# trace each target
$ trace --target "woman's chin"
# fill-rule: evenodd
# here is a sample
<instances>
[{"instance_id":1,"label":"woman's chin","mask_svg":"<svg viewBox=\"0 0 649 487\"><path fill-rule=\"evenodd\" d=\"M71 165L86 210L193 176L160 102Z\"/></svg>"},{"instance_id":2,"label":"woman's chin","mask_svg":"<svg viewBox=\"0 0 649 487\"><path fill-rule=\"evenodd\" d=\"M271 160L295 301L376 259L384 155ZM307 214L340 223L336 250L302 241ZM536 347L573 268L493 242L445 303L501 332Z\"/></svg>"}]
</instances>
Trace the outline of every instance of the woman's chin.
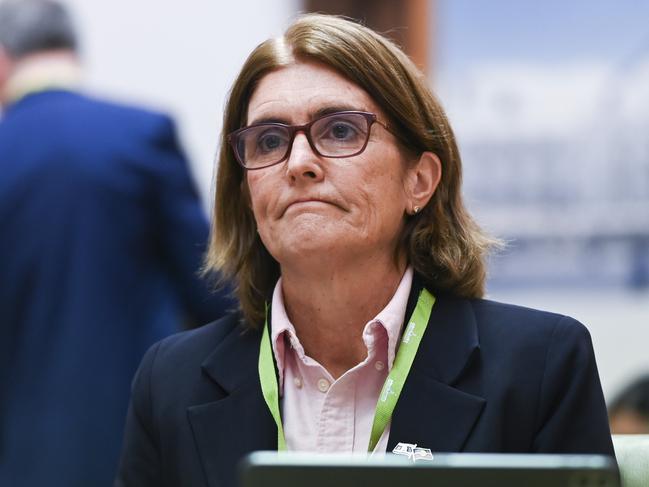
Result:
<instances>
[{"instance_id":1,"label":"woman's chin","mask_svg":"<svg viewBox=\"0 0 649 487\"><path fill-rule=\"evenodd\" d=\"M303 231L299 229L274 241L267 247L275 258L282 266L291 265L307 266L320 265L332 265L346 260L345 255L354 253L354 249L362 246L350 238L350 234L341 234L341 232L328 232L321 228L317 231Z\"/></svg>"}]
</instances>

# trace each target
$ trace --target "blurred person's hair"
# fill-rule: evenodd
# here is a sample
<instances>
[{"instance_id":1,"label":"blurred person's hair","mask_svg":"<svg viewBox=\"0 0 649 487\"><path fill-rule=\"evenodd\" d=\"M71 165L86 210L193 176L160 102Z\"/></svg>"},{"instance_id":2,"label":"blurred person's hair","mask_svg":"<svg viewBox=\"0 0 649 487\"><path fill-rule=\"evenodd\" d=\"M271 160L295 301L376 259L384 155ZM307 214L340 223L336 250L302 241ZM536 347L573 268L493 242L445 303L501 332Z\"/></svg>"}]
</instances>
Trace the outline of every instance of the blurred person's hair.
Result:
<instances>
[{"instance_id":1,"label":"blurred person's hair","mask_svg":"<svg viewBox=\"0 0 649 487\"><path fill-rule=\"evenodd\" d=\"M632 382L613 398L608 407L609 415L612 416L620 412L632 412L644 418L649 424L649 375L645 375Z\"/></svg>"},{"instance_id":2,"label":"blurred person's hair","mask_svg":"<svg viewBox=\"0 0 649 487\"><path fill-rule=\"evenodd\" d=\"M75 28L70 14L63 4L50 0L7 0L0 2L0 44L11 57L18 59L24 56L45 51L62 49L76 51L78 44Z\"/></svg>"},{"instance_id":3,"label":"blurred person's hair","mask_svg":"<svg viewBox=\"0 0 649 487\"><path fill-rule=\"evenodd\" d=\"M446 291L465 297L481 297L484 292L487 251L498 242L483 233L465 209L461 193L461 163L455 138L442 107L429 88L427 79L401 49L389 40L370 29L344 18L314 14L299 16L288 28L283 37L266 40L250 54L233 85L225 110L218 163L212 228L205 270L220 270L223 280L233 279L245 321L254 328L263 322L264 308L280 275L279 263L268 253L259 236L250 203L244 170L237 162L227 139L228 134L245 125L249 101L260 79L273 70L303 61L313 61L326 65L366 91L386 115L391 130L407 153L415 156L430 150L440 158L442 167L441 180L430 202L416 215L407 217L397 253L404 250L409 262L431 290Z\"/></svg>"}]
</instances>

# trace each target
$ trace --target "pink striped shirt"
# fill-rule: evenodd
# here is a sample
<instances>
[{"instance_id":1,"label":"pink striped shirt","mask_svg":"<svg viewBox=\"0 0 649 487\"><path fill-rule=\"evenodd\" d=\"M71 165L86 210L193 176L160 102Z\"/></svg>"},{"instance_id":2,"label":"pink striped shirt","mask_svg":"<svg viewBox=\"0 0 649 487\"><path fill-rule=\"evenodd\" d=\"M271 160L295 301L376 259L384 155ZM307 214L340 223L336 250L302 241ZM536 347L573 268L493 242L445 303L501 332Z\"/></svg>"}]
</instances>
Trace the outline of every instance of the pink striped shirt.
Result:
<instances>
[{"instance_id":1,"label":"pink striped shirt","mask_svg":"<svg viewBox=\"0 0 649 487\"><path fill-rule=\"evenodd\" d=\"M328 452L367 452L376 404L383 385L393 364L398 344L412 282L412 269L408 268L391 300L377 316L365 325L362 336L367 349L367 355L365 359L336 379L319 363L306 355L285 310L280 278L274 289L271 320L272 326L271 339L278 368L283 424L288 450L295 451ZM385 452L390 428L389 424L373 452Z\"/></svg>"}]
</instances>

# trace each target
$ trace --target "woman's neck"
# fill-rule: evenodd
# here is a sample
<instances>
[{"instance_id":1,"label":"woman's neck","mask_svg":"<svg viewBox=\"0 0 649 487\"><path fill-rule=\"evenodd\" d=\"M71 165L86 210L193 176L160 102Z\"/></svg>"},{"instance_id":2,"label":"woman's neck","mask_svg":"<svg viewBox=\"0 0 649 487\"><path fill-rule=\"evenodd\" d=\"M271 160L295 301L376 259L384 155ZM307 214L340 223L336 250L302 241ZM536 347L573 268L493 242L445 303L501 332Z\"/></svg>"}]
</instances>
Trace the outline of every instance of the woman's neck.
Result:
<instances>
[{"instance_id":1,"label":"woman's neck","mask_svg":"<svg viewBox=\"0 0 649 487\"><path fill-rule=\"evenodd\" d=\"M405 271L406 263L397 265L392 258L383 263L370 259L363 263L334 269L330 268L324 269L317 273L292 272L288 269L282 268L282 288L287 315L293 324L306 354L319 362L336 378L363 360L367 354L367 349L361 337L365 324L377 315L389 302L397 289Z\"/></svg>"}]
</instances>

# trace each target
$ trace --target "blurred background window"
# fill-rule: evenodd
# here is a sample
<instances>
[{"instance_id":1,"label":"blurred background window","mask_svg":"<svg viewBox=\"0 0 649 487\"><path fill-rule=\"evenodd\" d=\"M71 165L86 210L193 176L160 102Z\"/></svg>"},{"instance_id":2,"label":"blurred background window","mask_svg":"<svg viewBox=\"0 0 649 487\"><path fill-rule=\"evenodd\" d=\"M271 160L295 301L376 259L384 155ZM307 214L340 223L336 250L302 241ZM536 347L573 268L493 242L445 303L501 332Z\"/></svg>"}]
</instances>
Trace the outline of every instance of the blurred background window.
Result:
<instances>
[{"instance_id":1,"label":"blurred background window","mask_svg":"<svg viewBox=\"0 0 649 487\"><path fill-rule=\"evenodd\" d=\"M649 23L649 3L636 1L602 2L549 0L544 2L442 0L436 2L436 50L433 80L459 138L465 169L465 193L471 210L485 228L509 241L508 249L491 259L489 297L569 314L583 321L591 330L606 396L610 398L633 378L649 370Z\"/></svg>"}]
</instances>

